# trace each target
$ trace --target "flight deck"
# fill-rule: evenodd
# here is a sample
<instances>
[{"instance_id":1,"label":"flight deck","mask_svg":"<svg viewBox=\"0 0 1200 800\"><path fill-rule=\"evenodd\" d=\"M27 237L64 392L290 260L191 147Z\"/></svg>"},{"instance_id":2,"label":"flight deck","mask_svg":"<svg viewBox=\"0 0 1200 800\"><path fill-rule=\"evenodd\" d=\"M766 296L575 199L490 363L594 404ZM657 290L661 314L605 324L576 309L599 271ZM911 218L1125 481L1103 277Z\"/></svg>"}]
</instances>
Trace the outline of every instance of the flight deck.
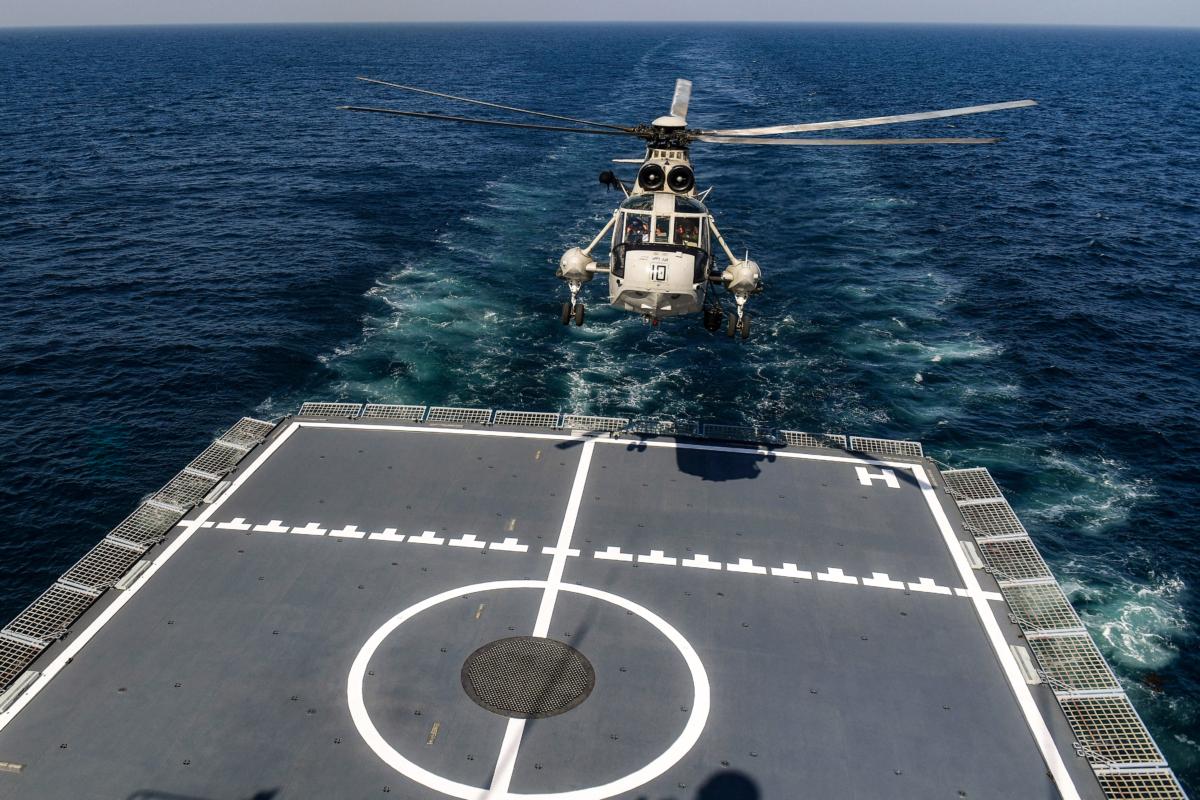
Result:
<instances>
[{"instance_id":1,"label":"flight deck","mask_svg":"<svg viewBox=\"0 0 1200 800\"><path fill-rule=\"evenodd\" d=\"M800 798L1174 798L1184 793L1017 519L984 470L939 471L915 443L712 426L634 425L627 420L467 409L310 404L276 425L244 419L139 509L0 635L0 798L240 799L370 797L554 800L796 800Z\"/></svg>"}]
</instances>

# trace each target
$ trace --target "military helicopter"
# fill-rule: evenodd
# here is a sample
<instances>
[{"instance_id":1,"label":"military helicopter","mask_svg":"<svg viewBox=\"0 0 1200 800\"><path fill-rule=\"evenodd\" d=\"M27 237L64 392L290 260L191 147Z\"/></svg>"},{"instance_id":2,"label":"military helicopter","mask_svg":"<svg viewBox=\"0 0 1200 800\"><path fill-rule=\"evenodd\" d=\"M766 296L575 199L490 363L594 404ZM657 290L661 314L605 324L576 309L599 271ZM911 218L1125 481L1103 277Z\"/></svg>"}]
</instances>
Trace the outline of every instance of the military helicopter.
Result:
<instances>
[{"instance_id":1,"label":"military helicopter","mask_svg":"<svg viewBox=\"0 0 1200 800\"><path fill-rule=\"evenodd\" d=\"M997 138L779 138L779 134L802 133L938 119L1037 105L1034 100L1020 100L900 115L718 130L690 129L686 121L693 83L677 78L669 113L646 124L622 125L536 111L360 76L362 81L413 93L574 124L570 126L515 122L364 106L339 106L341 110L376 113L433 120L565 133L634 137L646 141L644 158L613 160L617 163L639 164L635 180L627 183L608 169L599 175L601 184L622 190L626 197L603 228L587 246L569 248L561 258L556 276L567 284L571 298L561 306L561 323L584 325L585 307L580 297L583 286L599 274L608 274L609 304L645 317L654 326L663 318L701 313L705 329L718 332L724 325L728 337L749 338L750 317L745 307L750 297L763 291L761 268L747 254L739 259L726 242L704 202L712 188L698 192L689 153L692 143L785 146L856 146L993 144ZM608 264L598 264L591 254L611 231ZM727 315L717 292L709 292L709 286L720 288L733 297L733 311ZM715 263L714 241L728 261L723 269Z\"/></svg>"}]
</instances>

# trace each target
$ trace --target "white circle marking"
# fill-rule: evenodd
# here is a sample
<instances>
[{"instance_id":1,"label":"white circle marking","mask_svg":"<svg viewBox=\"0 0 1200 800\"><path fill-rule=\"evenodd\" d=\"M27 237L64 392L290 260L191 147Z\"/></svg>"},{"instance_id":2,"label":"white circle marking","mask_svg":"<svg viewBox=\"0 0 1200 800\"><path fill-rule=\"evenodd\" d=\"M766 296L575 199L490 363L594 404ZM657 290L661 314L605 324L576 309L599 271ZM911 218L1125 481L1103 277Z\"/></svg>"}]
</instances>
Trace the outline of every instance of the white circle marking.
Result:
<instances>
[{"instance_id":1,"label":"white circle marking","mask_svg":"<svg viewBox=\"0 0 1200 800\"><path fill-rule=\"evenodd\" d=\"M494 793L489 789L466 785L435 774L412 762L396 750L381 736L369 717L363 697L363 684L369 661L383 641L402 624L423 611L465 594L492 590L520 588L544 589L548 582L532 580L509 580L480 583L449 590L412 605L386 622L366 641L353 662L347 681L348 704L352 719L363 739L382 760L400 773L429 788L462 800L600 800L636 788L666 771L691 749L702 733L710 708L710 687L706 671L695 650L679 631L648 609L622 597L590 587L560 584L559 591L583 595L609 602L642 617L665 636L678 649L689 669L694 683L694 693L690 715L679 737L658 757L634 772L603 785L557 793L524 794L512 792Z\"/></svg>"}]
</instances>

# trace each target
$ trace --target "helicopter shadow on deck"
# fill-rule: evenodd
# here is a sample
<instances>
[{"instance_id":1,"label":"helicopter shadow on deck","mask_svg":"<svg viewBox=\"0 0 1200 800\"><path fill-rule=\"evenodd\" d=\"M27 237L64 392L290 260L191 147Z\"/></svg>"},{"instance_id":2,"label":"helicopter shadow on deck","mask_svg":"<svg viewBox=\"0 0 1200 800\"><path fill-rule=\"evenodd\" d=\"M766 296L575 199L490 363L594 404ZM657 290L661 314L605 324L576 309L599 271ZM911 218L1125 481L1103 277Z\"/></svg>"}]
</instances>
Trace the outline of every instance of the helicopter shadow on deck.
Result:
<instances>
[{"instance_id":1,"label":"helicopter shadow on deck","mask_svg":"<svg viewBox=\"0 0 1200 800\"><path fill-rule=\"evenodd\" d=\"M756 782L748 775L737 770L728 769L719 771L710 776L696 791L695 795L691 796L684 795L655 798L653 800L764 800ZM652 800L647 795L640 795L636 800Z\"/></svg>"},{"instance_id":2,"label":"helicopter shadow on deck","mask_svg":"<svg viewBox=\"0 0 1200 800\"><path fill-rule=\"evenodd\" d=\"M715 452L709 449L682 446L674 448L678 472L699 477L705 481L720 482L736 480L753 480L761 474L760 462L772 463L777 459L773 453L750 452L731 454L727 452ZM628 442L626 452L646 452L649 448L645 442L659 438L653 435L644 435L641 440ZM559 442L556 447L564 450L582 445L581 439Z\"/></svg>"}]
</instances>

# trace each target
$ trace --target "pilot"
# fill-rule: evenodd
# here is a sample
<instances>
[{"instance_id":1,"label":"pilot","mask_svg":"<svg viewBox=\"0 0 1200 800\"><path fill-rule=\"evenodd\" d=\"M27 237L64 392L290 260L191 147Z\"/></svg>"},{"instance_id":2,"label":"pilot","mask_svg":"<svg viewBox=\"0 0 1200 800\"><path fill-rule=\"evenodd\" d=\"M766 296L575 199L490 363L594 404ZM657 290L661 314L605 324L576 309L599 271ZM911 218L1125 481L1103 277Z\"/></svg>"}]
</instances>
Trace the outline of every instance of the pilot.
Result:
<instances>
[{"instance_id":1,"label":"pilot","mask_svg":"<svg viewBox=\"0 0 1200 800\"><path fill-rule=\"evenodd\" d=\"M646 226L645 222L642 218L635 216L631 216L628 221L626 228L626 234L625 239L627 243L640 243L644 241L646 237Z\"/></svg>"},{"instance_id":2,"label":"pilot","mask_svg":"<svg viewBox=\"0 0 1200 800\"><path fill-rule=\"evenodd\" d=\"M683 218L677 220L675 232L675 243L691 246L698 246L699 242L698 233L698 220Z\"/></svg>"}]
</instances>

